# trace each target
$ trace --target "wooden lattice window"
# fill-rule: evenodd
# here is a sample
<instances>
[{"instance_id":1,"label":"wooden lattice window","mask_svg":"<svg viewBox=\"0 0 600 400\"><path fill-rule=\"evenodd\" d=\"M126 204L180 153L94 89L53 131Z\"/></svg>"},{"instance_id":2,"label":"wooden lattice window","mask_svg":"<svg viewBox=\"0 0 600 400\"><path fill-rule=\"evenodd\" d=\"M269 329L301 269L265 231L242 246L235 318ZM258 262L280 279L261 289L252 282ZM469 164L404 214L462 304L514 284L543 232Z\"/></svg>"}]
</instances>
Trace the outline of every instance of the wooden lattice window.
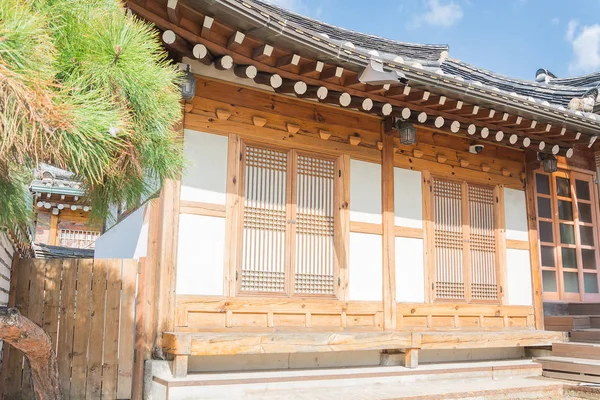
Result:
<instances>
[{"instance_id":1,"label":"wooden lattice window","mask_svg":"<svg viewBox=\"0 0 600 400\"><path fill-rule=\"evenodd\" d=\"M538 234L540 245L540 259L542 272L543 292L544 299L549 300L580 301L600 301L599 278L600 255L598 250L597 211L598 206L593 175L566 171L559 171L550 175L538 170L535 174L536 211L538 222Z\"/></svg>"},{"instance_id":2,"label":"wooden lattice window","mask_svg":"<svg viewBox=\"0 0 600 400\"><path fill-rule=\"evenodd\" d=\"M433 250L433 277L432 288L435 298L441 300L488 301L497 302L499 298L497 238L496 219L497 196L494 187L475 185L464 182L439 179L432 179Z\"/></svg>"},{"instance_id":3,"label":"wooden lattice window","mask_svg":"<svg viewBox=\"0 0 600 400\"><path fill-rule=\"evenodd\" d=\"M336 159L300 153L294 150L285 151L246 144L243 147L242 164L244 180L242 184L244 196L243 202L242 245L238 277L238 293L258 293L306 296L335 296L338 285L338 270L336 252L335 230L337 214L334 205L337 198L335 180L339 173Z\"/></svg>"}]
</instances>

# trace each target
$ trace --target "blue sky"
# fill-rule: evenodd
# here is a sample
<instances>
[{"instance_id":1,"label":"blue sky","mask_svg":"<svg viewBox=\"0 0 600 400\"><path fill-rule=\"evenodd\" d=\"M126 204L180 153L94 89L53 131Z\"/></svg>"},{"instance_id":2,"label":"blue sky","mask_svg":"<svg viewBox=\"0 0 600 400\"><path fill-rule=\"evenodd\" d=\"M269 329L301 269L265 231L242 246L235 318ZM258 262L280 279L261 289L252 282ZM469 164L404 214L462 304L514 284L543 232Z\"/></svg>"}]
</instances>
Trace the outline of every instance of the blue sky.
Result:
<instances>
[{"instance_id":1,"label":"blue sky","mask_svg":"<svg viewBox=\"0 0 600 400\"><path fill-rule=\"evenodd\" d=\"M337 26L401 41L416 43L449 44L451 57L509 76L533 80L537 68L547 68L559 77L576 76L600 70L600 0L267 0L283 7Z\"/></svg>"}]
</instances>

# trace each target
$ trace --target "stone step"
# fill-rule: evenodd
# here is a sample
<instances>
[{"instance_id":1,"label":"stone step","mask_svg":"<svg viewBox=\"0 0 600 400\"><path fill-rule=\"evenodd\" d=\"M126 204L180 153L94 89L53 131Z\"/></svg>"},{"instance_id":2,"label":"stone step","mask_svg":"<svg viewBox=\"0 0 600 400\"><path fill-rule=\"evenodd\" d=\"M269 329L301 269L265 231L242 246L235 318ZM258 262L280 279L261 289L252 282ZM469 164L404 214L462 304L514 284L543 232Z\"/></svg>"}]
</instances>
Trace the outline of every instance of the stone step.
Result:
<instances>
[{"instance_id":1,"label":"stone step","mask_svg":"<svg viewBox=\"0 0 600 400\"><path fill-rule=\"evenodd\" d=\"M556 343L552 345L552 356L557 357L566 357L584 359L600 360L600 344L568 342L569 343Z\"/></svg>"},{"instance_id":2,"label":"stone step","mask_svg":"<svg viewBox=\"0 0 600 400\"><path fill-rule=\"evenodd\" d=\"M571 315L600 315L600 303L570 303L567 308L568 314Z\"/></svg>"},{"instance_id":3,"label":"stone step","mask_svg":"<svg viewBox=\"0 0 600 400\"><path fill-rule=\"evenodd\" d=\"M570 332L570 342L595 343L600 343L600 329L595 328L593 329L575 329Z\"/></svg>"},{"instance_id":4,"label":"stone step","mask_svg":"<svg viewBox=\"0 0 600 400\"><path fill-rule=\"evenodd\" d=\"M574 316L568 315L570 316L546 316L544 319L544 325L546 330L553 331L570 331L574 329L587 329L591 327L591 321L589 316L578 315Z\"/></svg>"},{"instance_id":5,"label":"stone step","mask_svg":"<svg viewBox=\"0 0 600 400\"><path fill-rule=\"evenodd\" d=\"M592 383L600 383L600 360L596 360L568 357L549 356L536 359L536 361L541 363L543 368L543 376L560 379L564 379Z\"/></svg>"}]
</instances>

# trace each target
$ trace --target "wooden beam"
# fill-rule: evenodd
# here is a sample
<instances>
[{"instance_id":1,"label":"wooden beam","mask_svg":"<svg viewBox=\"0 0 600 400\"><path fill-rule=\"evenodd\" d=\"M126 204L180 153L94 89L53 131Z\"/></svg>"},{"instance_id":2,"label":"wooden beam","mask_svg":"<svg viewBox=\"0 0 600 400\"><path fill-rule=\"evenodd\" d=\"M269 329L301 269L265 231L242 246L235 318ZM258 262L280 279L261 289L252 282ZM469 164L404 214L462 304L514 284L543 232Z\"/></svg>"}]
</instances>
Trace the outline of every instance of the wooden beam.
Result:
<instances>
[{"instance_id":1,"label":"wooden beam","mask_svg":"<svg viewBox=\"0 0 600 400\"><path fill-rule=\"evenodd\" d=\"M408 85L395 85L397 86L392 86L385 92L385 96L388 97L396 99L401 99L405 98L410 95L412 88Z\"/></svg>"},{"instance_id":2,"label":"wooden beam","mask_svg":"<svg viewBox=\"0 0 600 400\"><path fill-rule=\"evenodd\" d=\"M180 8L178 8L178 0L168 0L167 3L167 11L168 17L171 22L175 24L179 24L181 19L180 10Z\"/></svg>"},{"instance_id":3,"label":"wooden beam","mask_svg":"<svg viewBox=\"0 0 600 400\"><path fill-rule=\"evenodd\" d=\"M351 102L351 106L352 106L361 110L367 112L371 111L374 105L373 101L369 98L352 97Z\"/></svg>"},{"instance_id":4,"label":"wooden beam","mask_svg":"<svg viewBox=\"0 0 600 400\"><path fill-rule=\"evenodd\" d=\"M233 51L234 51L239 47L241 46L245 38L245 34L239 31L236 31L230 38L227 45L227 48Z\"/></svg>"},{"instance_id":5,"label":"wooden beam","mask_svg":"<svg viewBox=\"0 0 600 400\"><path fill-rule=\"evenodd\" d=\"M320 76L320 80L337 84L341 84L344 71L342 67L333 66L329 66L324 69Z\"/></svg>"},{"instance_id":6,"label":"wooden beam","mask_svg":"<svg viewBox=\"0 0 600 400\"><path fill-rule=\"evenodd\" d=\"M276 67L281 69L290 71L294 71L298 70L299 62L300 64L301 59L300 55L296 54L290 54L285 56L281 57L277 60Z\"/></svg>"},{"instance_id":7,"label":"wooden beam","mask_svg":"<svg viewBox=\"0 0 600 400\"><path fill-rule=\"evenodd\" d=\"M192 49L192 55L200 62L206 65L210 65L211 64L213 60L213 56L212 55L207 48L207 47L202 44L196 44Z\"/></svg>"},{"instance_id":8,"label":"wooden beam","mask_svg":"<svg viewBox=\"0 0 600 400\"><path fill-rule=\"evenodd\" d=\"M215 59L215 68L219 69L220 70L228 70L232 68L234 64L233 62L233 58L229 55L225 55Z\"/></svg>"},{"instance_id":9,"label":"wooden beam","mask_svg":"<svg viewBox=\"0 0 600 400\"><path fill-rule=\"evenodd\" d=\"M205 16L203 22L200 35L201 37L206 39L210 39L210 35L213 23L214 23L214 19L213 18L209 16Z\"/></svg>"},{"instance_id":10,"label":"wooden beam","mask_svg":"<svg viewBox=\"0 0 600 400\"><path fill-rule=\"evenodd\" d=\"M274 49L271 45L265 44L253 50L253 54L252 58L257 61L262 62L267 59L271 58Z\"/></svg>"},{"instance_id":11,"label":"wooden beam","mask_svg":"<svg viewBox=\"0 0 600 400\"><path fill-rule=\"evenodd\" d=\"M307 92L308 88L307 84L302 81L298 81L284 80L281 86L275 90L279 93L303 95Z\"/></svg>"},{"instance_id":12,"label":"wooden beam","mask_svg":"<svg viewBox=\"0 0 600 400\"><path fill-rule=\"evenodd\" d=\"M382 277L383 286L384 330L396 330L396 297L395 256L395 225L394 202L394 148L393 137L385 134L382 123L381 140L383 144L382 155L382 211L383 239L382 258L383 264Z\"/></svg>"},{"instance_id":13,"label":"wooden beam","mask_svg":"<svg viewBox=\"0 0 600 400\"><path fill-rule=\"evenodd\" d=\"M408 102L417 103L421 103L426 102L428 101L431 94L430 92L425 90L426 91L419 92L421 91L411 91L411 94L406 97L406 101Z\"/></svg>"},{"instance_id":14,"label":"wooden beam","mask_svg":"<svg viewBox=\"0 0 600 400\"><path fill-rule=\"evenodd\" d=\"M239 77L241 78L248 79L253 79L256 77L258 72L256 67L252 65L249 65L245 66L236 66L234 69L234 74Z\"/></svg>"},{"instance_id":15,"label":"wooden beam","mask_svg":"<svg viewBox=\"0 0 600 400\"><path fill-rule=\"evenodd\" d=\"M344 107L348 107L352 101L352 97L348 93L344 92L334 92L330 91L325 99L318 99L322 102L338 105Z\"/></svg>"},{"instance_id":16,"label":"wooden beam","mask_svg":"<svg viewBox=\"0 0 600 400\"><path fill-rule=\"evenodd\" d=\"M297 97L315 99L321 101L325 100L328 96L329 94L329 90L324 86L309 86L304 94L300 94L296 93Z\"/></svg>"},{"instance_id":17,"label":"wooden beam","mask_svg":"<svg viewBox=\"0 0 600 400\"><path fill-rule=\"evenodd\" d=\"M324 67L324 63L320 61L315 61L304 64L300 67L299 72L300 75L310 77L318 80L320 76L323 71Z\"/></svg>"},{"instance_id":18,"label":"wooden beam","mask_svg":"<svg viewBox=\"0 0 600 400\"><path fill-rule=\"evenodd\" d=\"M166 46L171 49L178 53L189 57L192 53L191 45L184 40L171 30L166 30L162 33L161 37Z\"/></svg>"},{"instance_id":19,"label":"wooden beam","mask_svg":"<svg viewBox=\"0 0 600 400\"><path fill-rule=\"evenodd\" d=\"M280 88L283 84L283 78L279 75L275 73L258 72L254 80L256 83L270 86L274 89Z\"/></svg>"}]
</instances>

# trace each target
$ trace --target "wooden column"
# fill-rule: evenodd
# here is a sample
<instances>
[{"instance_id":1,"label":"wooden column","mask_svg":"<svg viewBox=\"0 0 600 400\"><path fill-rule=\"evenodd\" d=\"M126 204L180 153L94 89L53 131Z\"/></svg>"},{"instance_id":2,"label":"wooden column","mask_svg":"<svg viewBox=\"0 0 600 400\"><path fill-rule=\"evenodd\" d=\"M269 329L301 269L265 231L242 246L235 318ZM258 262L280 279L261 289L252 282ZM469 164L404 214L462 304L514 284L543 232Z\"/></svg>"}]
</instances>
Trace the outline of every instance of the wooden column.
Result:
<instances>
[{"instance_id":1,"label":"wooden column","mask_svg":"<svg viewBox=\"0 0 600 400\"><path fill-rule=\"evenodd\" d=\"M241 166L242 162L242 145L239 135L230 134L229 137L228 147L227 178L226 188L227 192L226 203L226 224L225 235L226 251L224 259L224 288L223 293L227 296L236 296L236 275L238 260L241 254L241 231L240 227L242 215L242 204L243 198L240 189L242 186Z\"/></svg>"},{"instance_id":2,"label":"wooden column","mask_svg":"<svg viewBox=\"0 0 600 400\"><path fill-rule=\"evenodd\" d=\"M156 335L154 351L159 358L162 354L162 336L164 332L174 331L175 307L176 296L175 289L176 285L177 245L179 218L179 203L180 181L167 180L163 186L158 203L159 213L158 240L155 293L156 311Z\"/></svg>"},{"instance_id":3,"label":"wooden column","mask_svg":"<svg viewBox=\"0 0 600 400\"><path fill-rule=\"evenodd\" d=\"M51 214L50 225L49 237L48 244L51 245L56 245L57 243L58 231L58 220L59 216L54 214Z\"/></svg>"},{"instance_id":4,"label":"wooden column","mask_svg":"<svg viewBox=\"0 0 600 400\"><path fill-rule=\"evenodd\" d=\"M395 224L394 213L394 158L393 137L385 134L382 129L383 154L382 161L382 196L383 252L382 256L383 264L383 296L384 330L392 330L396 329L396 299L395 256L395 233L394 228Z\"/></svg>"},{"instance_id":5,"label":"wooden column","mask_svg":"<svg viewBox=\"0 0 600 400\"><path fill-rule=\"evenodd\" d=\"M350 221L349 217L350 189L350 157L347 155L343 155L338 159L337 166L339 172L336 177L335 182L336 187L335 192L338 196L336 207L338 214L335 220L336 226L335 230L339 234L335 236L336 244L337 261L339 274L339 280L338 299L342 301L347 300L349 277L349 270L348 268L349 254Z\"/></svg>"},{"instance_id":6,"label":"wooden column","mask_svg":"<svg viewBox=\"0 0 600 400\"><path fill-rule=\"evenodd\" d=\"M532 285L535 324L536 329L543 330L544 326L543 300L542 296L543 292L542 285L541 265L539 251L539 241L537 219L536 213L535 182L535 175L534 170L539 164L538 160L532 161L527 157L525 166L526 170L526 187L527 213L529 240L530 260L531 265ZM534 158L536 153L530 153Z\"/></svg>"},{"instance_id":7,"label":"wooden column","mask_svg":"<svg viewBox=\"0 0 600 400\"><path fill-rule=\"evenodd\" d=\"M164 332L173 332L175 327L177 250L179 226L180 202L180 196L181 180L168 179L164 183L160 192L160 196L156 203L156 209L151 212L149 226L149 247L146 261L150 270L148 279L154 278L154 285L153 292L149 292L148 296L153 296L154 303L153 312L153 327L151 333L154 337L153 354L158 358L163 358L162 345L162 336ZM183 140L183 120L177 129Z\"/></svg>"}]
</instances>

